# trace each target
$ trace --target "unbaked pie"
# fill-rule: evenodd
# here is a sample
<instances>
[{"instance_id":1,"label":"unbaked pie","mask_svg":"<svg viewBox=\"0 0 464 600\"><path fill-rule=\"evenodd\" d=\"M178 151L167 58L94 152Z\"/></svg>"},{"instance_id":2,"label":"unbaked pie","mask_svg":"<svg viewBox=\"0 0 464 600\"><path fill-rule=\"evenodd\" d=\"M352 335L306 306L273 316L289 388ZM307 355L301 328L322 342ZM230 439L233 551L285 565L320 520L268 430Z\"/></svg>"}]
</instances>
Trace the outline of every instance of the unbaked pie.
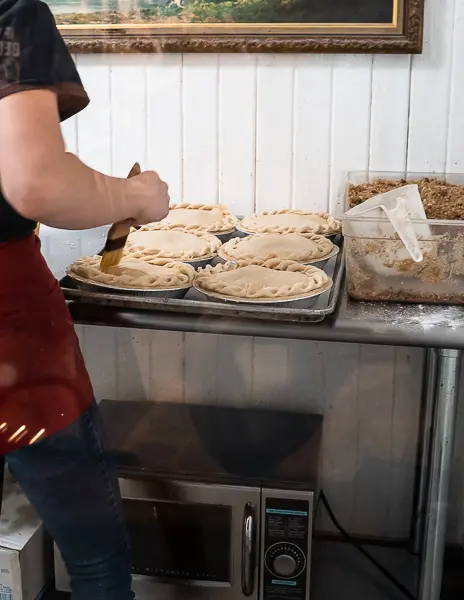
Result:
<instances>
[{"instance_id":1,"label":"unbaked pie","mask_svg":"<svg viewBox=\"0 0 464 600\"><path fill-rule=\"evenodd\" d=\"M81 258L73 263L68 269L68 273L89 282L115 287L137 288L151 290L157 289L186 288L191 287L196 272L194 268L182 262L176 262L166 259L141 260L132 254L126 254L119 264L110 268L108 273L100 271L101 256L97 256Z\"/></svg>"},{"instance_id":2,"label":"unbaked pie","mask_svg":"<svg viewBox=\"0 0 464 600\"><path fill-rule=\"evenodd\" d=\"M277 211L256 213L243 219L240 224L239 229L245 232L253 234L272 233L305 233L329 235L341 232L341 223L327 213L317 212L308 212L297 210L281 209Z\"/></svg>"},{"instance_id":3,"label":"unbaked pie","mask_svg":"<svg viewBox=\"0 0 464 600\"><path fill-rule=\"evenodd\" d=\"M218 251L218 255L225 260L232 260L265 261L272 258L277 258L281 260L292 260L302 263L321 260L335 252L336 247L327 237L320 235L303 235L295 233L282 234L273 233L241 238L234 238L222 246Z\"/></svg>"},{"instance_id":4,"label":"unbaked pie","mask_svg":"<svg viewBox=\"0 0 464 600\"><path fill-rule=\"evenodd\" d=\"M138 258L166 258L191 261L212 258L216 255L221 243L215 236L205 233L202 234L194 231L163 229L154 230L149 228L151 226L143 226L139 230L131 232L128 237L126 245L127 250Z\"/></svg>"},{"instance_id":5,"label":"unbaked pie","mask_svg":"<svg viewBox=\"0 0 464 600\"><path fill-rule=\"evenodd\" d=\"M209 266L199 271L195 279L194 284L197 289L224 299L267 302L305 298L327 290L331 287L332 281L324 271L312 266L305 266L294 261L284 261L277 259L271 259L259 264L252 264L242 261L235 263L228 262L211 267Z\"/></svg>"},{"instance_id":6,"label":"unbaked pie","mask_svg":"<svg viewBox=\"0 0 464 600\"><path fill-rule=\"evenodd\" d=\"M206 232L215 234L220 233L232 232L236 227L238 220L228 209L225 205L189 204L181 204L172 206L166 218L159 222L149 224L146 228L155 229L184 229L188 231Z\"/></svg>"}]
</instances>

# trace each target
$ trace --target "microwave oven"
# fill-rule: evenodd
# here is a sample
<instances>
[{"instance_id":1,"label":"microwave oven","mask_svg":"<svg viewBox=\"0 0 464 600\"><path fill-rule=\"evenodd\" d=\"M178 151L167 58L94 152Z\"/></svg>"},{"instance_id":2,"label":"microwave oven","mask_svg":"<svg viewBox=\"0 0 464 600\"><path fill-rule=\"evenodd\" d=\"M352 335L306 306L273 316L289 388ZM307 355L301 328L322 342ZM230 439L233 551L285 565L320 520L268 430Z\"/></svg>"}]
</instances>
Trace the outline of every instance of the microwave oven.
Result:
<instances>
[{"instance_id":1,"label":"microwave oven","mask_svg":"<svg viewBox=\"0 0 464 600\"><path fill-rule=\"evenodd\" d=\"M117 402L112 405L102 404L104 423L111 423L109 438L111 451L115 453L125 515L132 546L133 589L138 600L309 600L314 501L317 487L316 473L318 437L321 421L318 415L296 415L279 411L255 411L184 405L150 405L141 419L122 411L125 403L134 411L134 403ZM58 591L68 591L69 584L61 558L56 551L55 578Z\"/></svg>"}]
</instances>

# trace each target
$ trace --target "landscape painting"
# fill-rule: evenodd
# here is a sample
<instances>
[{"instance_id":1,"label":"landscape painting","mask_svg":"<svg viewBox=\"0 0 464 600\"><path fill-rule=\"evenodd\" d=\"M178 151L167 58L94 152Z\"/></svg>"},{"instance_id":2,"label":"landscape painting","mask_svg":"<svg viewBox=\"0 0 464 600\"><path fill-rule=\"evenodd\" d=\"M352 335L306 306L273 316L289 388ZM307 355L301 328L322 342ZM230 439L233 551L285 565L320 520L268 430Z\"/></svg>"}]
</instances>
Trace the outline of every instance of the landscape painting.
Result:
<instances>
[{"instance_id":1,"label":"landscape painting","mask_svg":"<svg viewBox=\"0 0 464 600\"><path fill-rule=\"evenodd\" d=\"M71 49L78 52L160 52L169 51L202 52L212 51L237 52L259 51L286 52L406 52L415 53L421 51L424 0L46 0Z\"/></svg>"}]
</instances>

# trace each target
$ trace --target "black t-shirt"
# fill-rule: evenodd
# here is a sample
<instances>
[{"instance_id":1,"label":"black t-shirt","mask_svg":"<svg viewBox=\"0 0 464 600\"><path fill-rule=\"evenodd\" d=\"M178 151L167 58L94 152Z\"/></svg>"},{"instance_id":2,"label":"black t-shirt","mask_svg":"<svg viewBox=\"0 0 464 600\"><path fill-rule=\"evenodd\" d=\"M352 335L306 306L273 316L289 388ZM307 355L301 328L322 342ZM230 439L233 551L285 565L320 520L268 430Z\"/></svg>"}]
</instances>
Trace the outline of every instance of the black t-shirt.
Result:
<instances>
[{"instance_id":1,"label":"black t-shirt","mask_svg":"<svg viewBox=\"0 0 464 600\"><path fill-rule=\"evenodd\" d=\"M49 89L56 92L61 120L67 119L86 107L89 101L73 61L57 28L51 11L45 3L37 0L0 0L0 102L7 96L21 91L43 89ZM0 243L33 232L36 224L20 216L8 203L2 194L0 180Z\"/></svg>"}]
</instances>

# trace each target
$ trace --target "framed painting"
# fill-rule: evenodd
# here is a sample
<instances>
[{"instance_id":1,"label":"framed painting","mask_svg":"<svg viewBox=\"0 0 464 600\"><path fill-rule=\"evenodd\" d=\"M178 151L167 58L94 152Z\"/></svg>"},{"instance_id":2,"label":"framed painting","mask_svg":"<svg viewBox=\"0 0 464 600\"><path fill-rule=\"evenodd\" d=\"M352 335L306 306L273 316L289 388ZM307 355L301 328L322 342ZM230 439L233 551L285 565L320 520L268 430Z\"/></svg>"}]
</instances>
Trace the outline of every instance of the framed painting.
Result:
<instances>
[{"instance_id":1,"label":"framed painting","mask_svg":"<svg viewBox=\"0 0 464 600\"><path fill-rule=\"evenodd\" d=\"M102 53L107 52L286 52L417 53L421 52L425 0L46 0L55 15L58 24L72 52Z\"/></svg>"}]
</instances>

